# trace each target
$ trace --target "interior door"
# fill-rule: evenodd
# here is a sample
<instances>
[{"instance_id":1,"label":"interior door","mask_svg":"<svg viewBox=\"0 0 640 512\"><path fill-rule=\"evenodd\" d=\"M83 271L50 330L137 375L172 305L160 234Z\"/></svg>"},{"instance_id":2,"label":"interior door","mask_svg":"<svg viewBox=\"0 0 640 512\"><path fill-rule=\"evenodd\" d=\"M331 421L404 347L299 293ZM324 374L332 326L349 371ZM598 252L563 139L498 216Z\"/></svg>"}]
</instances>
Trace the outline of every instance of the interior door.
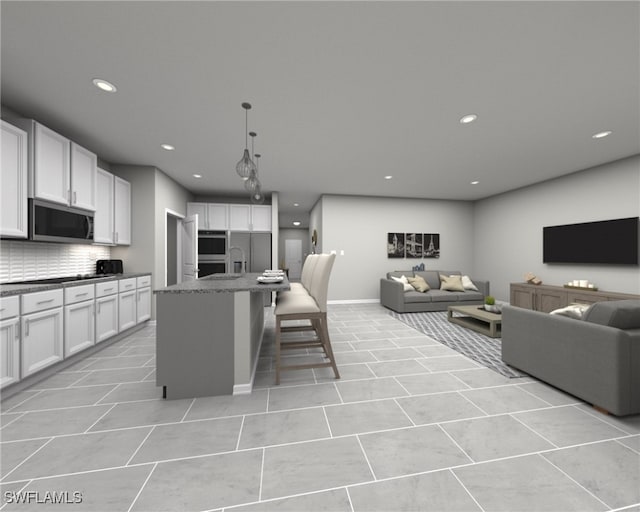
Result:
<instances>
[{"instance_id":1,"label":"interior door","mask_svg":"<svg viewBox=\"0 0 640 512\"><path fill-rule=\"evenodd\" d=\"M198 214L186 217L182 221L181 232L182 262L182 281L190 281L198 278L198 268L197 264L198 246Z\"/></svg>"},{"instance_id":2,"label":"interior door","mask_svg":"<svg viewBox=\"0 0 640 512\"><path fill-rule=\"evenodd\" d=\"M301 278L302 260L302 241L298 239L285 239L285 260L289 270L289 278L295 280Z\"/></svg>"}]
</instances>

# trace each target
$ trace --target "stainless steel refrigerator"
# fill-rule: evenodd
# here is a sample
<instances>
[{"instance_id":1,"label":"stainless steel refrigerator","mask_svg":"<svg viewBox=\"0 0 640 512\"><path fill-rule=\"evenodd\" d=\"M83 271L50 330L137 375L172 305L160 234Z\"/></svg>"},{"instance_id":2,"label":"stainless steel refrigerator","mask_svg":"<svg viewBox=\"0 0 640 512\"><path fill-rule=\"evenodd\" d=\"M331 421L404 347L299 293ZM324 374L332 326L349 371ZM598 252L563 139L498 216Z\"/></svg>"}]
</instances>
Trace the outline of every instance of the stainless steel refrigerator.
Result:
<instances>
[{"instance_id":1,"label":"stainless steel refrigerator","mask_svg":"<svg viewBox=\"0 0 640 512\"><path fill-rule=\"evenodd\" d=\"M229 272L239 272L241 268L242 264L241 254L239 250L231 250L232 247L238 247L243 250L246 260L246 267L243 271L250 272L263 272L264 270L273 268L271 257L272 256L271 233L259 233L231 232L229 239L229 253L230 257L229 268ZM271 293L265 293L265 306L271 305Z\"/></svg>"}]
</instances>

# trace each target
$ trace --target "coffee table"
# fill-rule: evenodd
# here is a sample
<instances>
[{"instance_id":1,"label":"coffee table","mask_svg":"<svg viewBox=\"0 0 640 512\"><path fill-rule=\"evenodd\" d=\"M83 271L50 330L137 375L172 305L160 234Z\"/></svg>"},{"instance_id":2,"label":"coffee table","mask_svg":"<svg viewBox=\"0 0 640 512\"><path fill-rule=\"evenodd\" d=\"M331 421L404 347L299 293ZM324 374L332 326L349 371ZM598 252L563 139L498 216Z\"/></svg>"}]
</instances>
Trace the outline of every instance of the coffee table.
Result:
<instances>
[{"instance_id":1,"label":"coffee table","mask_svg":"<svg viewBox=\"0 0 640 512\"><path fill-rule=\"evenodd\" d=\"M496 338L501 336L501 320L502 318L500 313L492 313L485 310L479 305L468 305L464 306L449 306L447 316L449 322L468 328L490 337ZM453 314L458 312L458 316Z\"/></svg>"}]
</instances>

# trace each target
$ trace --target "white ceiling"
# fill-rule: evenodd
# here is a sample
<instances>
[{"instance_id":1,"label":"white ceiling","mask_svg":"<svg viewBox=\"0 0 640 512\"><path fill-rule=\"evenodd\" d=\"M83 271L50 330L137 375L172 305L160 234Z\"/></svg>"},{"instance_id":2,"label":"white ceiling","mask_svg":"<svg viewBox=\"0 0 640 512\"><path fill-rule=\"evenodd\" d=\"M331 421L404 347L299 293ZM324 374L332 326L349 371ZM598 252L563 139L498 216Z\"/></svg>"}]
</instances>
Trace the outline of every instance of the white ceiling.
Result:
<instances>
[{"instance_id":1,"label":"white ceiling","mask_svg":"<svg viewBox=\"0 0 640 512\"><path fill-rule=\"evenodd\" d=\"M640 153L640 2L398 2L216 2L160 1L124 2L15 2L1 1L2 105L38 120L98 153L106 162L156 166L194 193L204 195L245 194L234 168L244 149L244 112L240 103L250 101L249 129L257 132L255 151L261 153L260 172L264 190L280 192L281 225L288 226L296 217L302 220L322 193L473 200ZM119 87L115 95L101 92L90 83L94 77L105 78ZM479 120L467 126L459 123L460 117L475 112ZM594 141L593 133L612 129L612 136ZM177 150L166 153L159 144L172 143Z\"/></svg>"}]
</instances>

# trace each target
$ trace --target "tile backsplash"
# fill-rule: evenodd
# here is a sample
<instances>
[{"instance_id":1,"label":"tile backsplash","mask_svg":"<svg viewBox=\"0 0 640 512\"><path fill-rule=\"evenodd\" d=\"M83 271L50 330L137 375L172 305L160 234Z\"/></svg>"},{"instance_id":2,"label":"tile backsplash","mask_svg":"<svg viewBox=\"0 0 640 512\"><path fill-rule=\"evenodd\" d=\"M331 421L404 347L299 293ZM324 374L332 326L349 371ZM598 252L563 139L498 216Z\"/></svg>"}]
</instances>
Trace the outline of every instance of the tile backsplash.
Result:
<instances>
[{"instance_id":1,"label":"tile backsplash","mask_svg":"<svg viewBox=\"0 0 640 512\"><path fill-rule=\"evenodd\" d=\"M104 246L64 244L1 240L0 245L0 283L68 276L80 274L95 274L97 259L110 259L110 248Z\"/></svg>"}]
</instances>

